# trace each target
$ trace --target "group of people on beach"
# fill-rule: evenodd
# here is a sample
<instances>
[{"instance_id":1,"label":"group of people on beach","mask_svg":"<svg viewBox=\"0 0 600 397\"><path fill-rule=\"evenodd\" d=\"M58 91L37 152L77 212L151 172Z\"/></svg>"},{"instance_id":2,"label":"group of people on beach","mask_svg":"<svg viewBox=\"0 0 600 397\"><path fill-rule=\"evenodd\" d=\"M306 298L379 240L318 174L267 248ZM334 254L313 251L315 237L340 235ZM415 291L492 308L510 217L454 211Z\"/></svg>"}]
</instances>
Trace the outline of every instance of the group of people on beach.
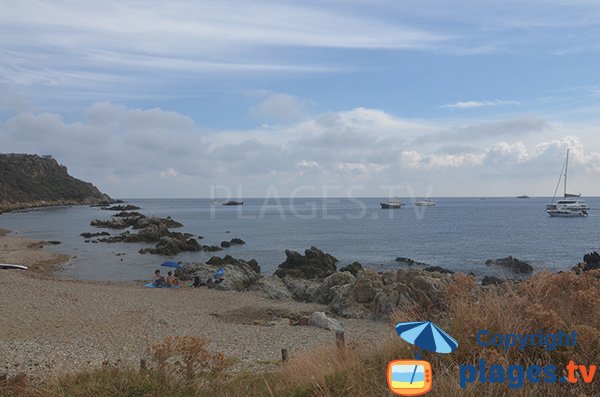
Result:
<instances>
[{"instance_id":1,"label":"group of people on beach","mask_svg":"<svg viewBox=\"0 0 600 397\"><path fill-rule=\"evenodd\" d=\"M180 287L180 282L178 278L174 276L172 272L168 271L166 280L161 274L160 270L157 269L154 273L153 282L154 286L158 288L167 287Z\"/></svg>"}]
</instances>

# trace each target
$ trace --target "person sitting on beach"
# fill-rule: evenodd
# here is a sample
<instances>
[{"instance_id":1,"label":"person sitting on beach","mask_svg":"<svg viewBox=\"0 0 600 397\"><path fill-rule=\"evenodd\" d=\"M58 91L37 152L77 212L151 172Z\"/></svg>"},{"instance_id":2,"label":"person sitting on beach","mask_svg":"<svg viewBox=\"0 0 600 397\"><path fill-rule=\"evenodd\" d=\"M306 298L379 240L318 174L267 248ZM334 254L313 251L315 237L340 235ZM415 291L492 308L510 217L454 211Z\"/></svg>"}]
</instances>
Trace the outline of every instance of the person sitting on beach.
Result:
<instances>
[{"instance_id":1,"label":"person sitting on beach","mask_svg":"<svg viewBox=\"0 0 600 397\"><path fill-rule=\"evenodd\" d=\"M165 278L160 274L160 270L156 270L154 273L153 282L156 288L157 286L158 288L166 286Z\"/></svg>"},{"instance_id":2,"label":"person sitting on beach","mask_svg":"<svg viewBox=\"0 0 600 397\"><path fill-rule=\"evenodd\" d=\"M180 282L178 278L174 276L173 276L171 271L169 271L168 274L168 276L166 280L166 285L169 287L178 287L180 286Z\"/></svg>"}]
</instances>

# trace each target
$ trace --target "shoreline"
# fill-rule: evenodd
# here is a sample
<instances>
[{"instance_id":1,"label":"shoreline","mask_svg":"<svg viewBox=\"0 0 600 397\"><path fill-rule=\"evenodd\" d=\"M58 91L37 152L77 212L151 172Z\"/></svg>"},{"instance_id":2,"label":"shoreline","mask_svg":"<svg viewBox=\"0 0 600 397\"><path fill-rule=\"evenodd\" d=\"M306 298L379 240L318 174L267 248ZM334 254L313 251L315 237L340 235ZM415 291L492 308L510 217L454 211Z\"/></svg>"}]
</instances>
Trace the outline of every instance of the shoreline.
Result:
<instances>
[{"instance_id":1,"label":"shoreline","mask_svg":"<svg viewBox=\"0 0 600 397\"><path fill-rule=\"evenodd\" d=\"M31 271L0 270L0 301L8 303L0 306L0 371L12 375L23 372L38 379L53 374L101 366L104 361L128 363L136 368L152 344L168 336L183 335L207 337L210 341L208 349L236 360L235 370L270 370L278 367L281 357L281 349L287 349L291 355L322 345L335 344L334 332L312 326L291 326L289 320L318 311L327 311L327 306L315 303L304 303L291 300L279 301L266 298L258 291L235 292L203 288L161 289L149 289L133 283L102 283L60 278L52 275L52 271L69 259L67 255L46 252L39 241L7 235L7 230L0 231L0 262L27 263ZM342 319L348 340L375 341L387 336L391 331L385 322L372 320Z\"/></svg>"}]
</instances>

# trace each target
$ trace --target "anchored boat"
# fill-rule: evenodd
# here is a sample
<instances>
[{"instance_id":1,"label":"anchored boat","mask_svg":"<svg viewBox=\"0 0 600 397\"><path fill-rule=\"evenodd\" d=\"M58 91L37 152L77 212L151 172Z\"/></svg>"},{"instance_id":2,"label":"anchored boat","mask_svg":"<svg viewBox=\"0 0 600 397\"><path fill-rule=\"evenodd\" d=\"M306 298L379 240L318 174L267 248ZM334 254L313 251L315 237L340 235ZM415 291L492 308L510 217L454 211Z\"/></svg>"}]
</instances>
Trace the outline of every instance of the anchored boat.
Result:
<instances>
[{"instance_id":1,"label":"anchored boat","mask_svg":"<svg viewBox=\"0 0 600 397\"><path fill-rule=\"evenodd\" d=\"M569 150L567 150L566 159L557 184L552 202L546 206L546 212L552 217L587 217L589 208L582 200L574 199L581 197L581 194L577 194L567 193L567 180L568 170ZM564 175L564 185L563 200L558 200L555 204L556 194L560 185L560 182Z\"/></svg>"}]
</instances>

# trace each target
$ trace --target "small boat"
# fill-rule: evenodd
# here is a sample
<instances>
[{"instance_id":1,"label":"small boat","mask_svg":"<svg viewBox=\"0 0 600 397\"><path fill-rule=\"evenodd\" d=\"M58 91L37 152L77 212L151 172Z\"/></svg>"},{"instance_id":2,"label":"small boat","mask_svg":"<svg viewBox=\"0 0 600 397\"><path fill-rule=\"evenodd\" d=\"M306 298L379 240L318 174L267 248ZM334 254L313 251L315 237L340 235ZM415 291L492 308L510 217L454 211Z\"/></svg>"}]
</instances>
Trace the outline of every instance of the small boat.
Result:
<instances>
[{"instance_id":1,"label":"small boat","mask_svg":"<svg viewBox=\"0 0 600 397\"><path fill-rule=\"evenodd\" d=\"M569 150L567 150L566 160L565 160L553 198L552 202L546 206L546 213L552 217L587 217L589 208L588 205L581 200L573 199L581 197L581 194L577 194L567 193L567 177L569 154ZM563 176L563 169L564 171L564 185L563 200L559 200L555 203L556 194L561 180Z\"/></svg>"},{"instance_id":2,"label":"small boat","mask_svg":"<svg viewBox=\"0 0 600 397\"><path fill-rule=\"evenodd\" d=\"M402 208L404 207L404 203L402 203L399 199L395 198L391 199L386 202L381 202L380 204L382 209L393 209Z\"/></svg>"},{"instance_id":3,"label":"small boat","mask_svg":"<svg viewBox=\"0 0 600 397\"><path fill-rule=\"evenodd\" d=\"M222 203L223 206L238 206L243 205L243 201L236 201L230 200L232 201L227 201Z\"/></svg>"},{"instance_id":4,"label":"small boat","mask_svg":"<svg viewBox=\"0 0 600 397\"><path fill-rule=\"evenodd\" d=\"M428 198L423 200L417 201L413 204L416 206L434 206L436 205L434 200L430 198Z\"/></svg>"},{"instance_id":5,"label":"small boat","mask_svg":"<svg viewBox=\"0 0 600 397\"><path fill-rule=\"evenodd\" d=\"M517 198L522 199L528 199L531 197L526 194L524 194L522 195L517 196Z\"/></svg>"},{"instance_id":6,"label":"small boat","mask_svg":"<svg viewBox=\"0 0 600 397\"><path fill-rule=\"evenodd\" d=\"M0 263L0 269L7 270L15 269L22 270L28 270L28 268L27 266L12 264L4 264Z\"/></svg>"}]
</instances>

